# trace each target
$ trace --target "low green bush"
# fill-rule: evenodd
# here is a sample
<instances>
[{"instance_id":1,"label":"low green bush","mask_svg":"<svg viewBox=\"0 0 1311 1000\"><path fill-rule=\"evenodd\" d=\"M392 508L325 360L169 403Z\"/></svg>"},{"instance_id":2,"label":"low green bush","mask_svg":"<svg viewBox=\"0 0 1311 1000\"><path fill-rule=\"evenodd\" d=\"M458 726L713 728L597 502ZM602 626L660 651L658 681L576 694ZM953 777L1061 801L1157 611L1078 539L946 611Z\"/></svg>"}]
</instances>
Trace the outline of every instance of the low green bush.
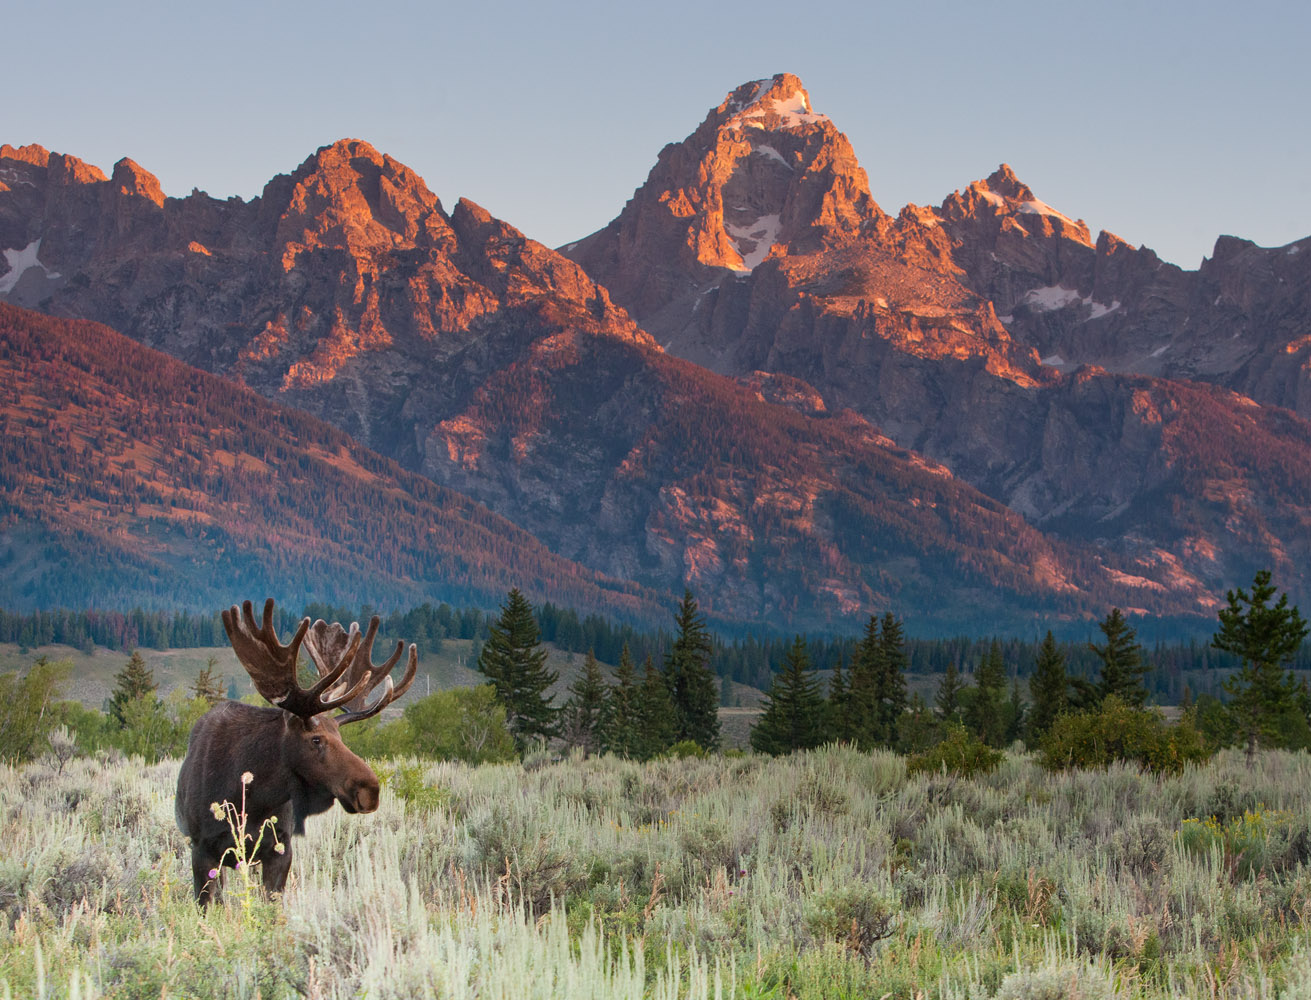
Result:
<instances>
[{"instance_id":1,"label":"low green bush","mask_svg":"<svg viewBox=\"0 0 1311 1000\"><path fill-rule=\"evenodd\" d=\"M705 759L710 755L694 740L687 739L677 742L663 752L662 757L668 759L681 759L688 758Z\"/></svg>"},{"instance_id":2,"label":"low green bush","mask_svg":"<svg viewBox=\"0 0 1311 1000\"><path fill-rule=\"evenodd\" d=\"M1040 758L1042 765L1049 770L1105 768L1116 761L1134 763L1152 772L1173 774L1181 772L1186 764L1203 762L1211 756L1196 728L1186 721L1171 726L1155 711L1131 707L1115 696L1109 696L1100 708L1064 716L1057 720L1042 740Z\"/></svg>"},{"instance_id":3,"label":"low green bush","mask_svg":"<svg viewBox=\"0 0 1311 1000\"><path fill-rule=\"evenodd\" d=\"M947 772L967 778L994 772L1005 756L1002 752L987 745L962 725L951 723L945 727L945 735L941 742L907 758L906 767L907 774Z\"/></svg>"}]
</instances>

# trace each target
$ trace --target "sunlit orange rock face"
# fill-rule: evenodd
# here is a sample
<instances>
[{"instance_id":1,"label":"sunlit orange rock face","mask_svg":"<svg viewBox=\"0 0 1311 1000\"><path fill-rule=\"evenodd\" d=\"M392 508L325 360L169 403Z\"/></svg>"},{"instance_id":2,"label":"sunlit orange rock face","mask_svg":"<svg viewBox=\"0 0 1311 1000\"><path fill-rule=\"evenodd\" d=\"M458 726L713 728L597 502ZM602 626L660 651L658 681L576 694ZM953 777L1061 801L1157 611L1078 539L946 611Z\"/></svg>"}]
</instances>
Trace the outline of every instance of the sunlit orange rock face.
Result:
<instances>
[{"instance_id":1,"label":"sunlit orange rock face","mask_svg":"<svg viewBox=\"0 0 1311 1000\"><path fill-rule=\"evenodd\" d=\"M1300 458L1307 425L1221 390L1060 362L1049 353L1066 317L1078 317L1084 345L1110 358L1119 340L1092 336L1124 287L1165 316L1194 280L1160 267L1144 278L1148 255L1057 213L1004 167L933 207L908 206L893 217L878 207L849 143L787 74L734 89L685 142L665 148L649 181L610 227L557 254L463 199L449 211L413 171L357 139L327 145L250 201L164 197L156 180L129 159L104 172L38 147L0 150L0 298L59 314L94 317L170 354L324 418L409 468L485 502L565 556L613 575L674 592L690 585L711 612L729 619L830 626L889 608L949 631L1101 616L1113 604L1175 615L1210 614L1215 594L1268 564L1293 585L1308 565ZM1266 286L1236 262L1218 280L1231 300L1252 307ZM1236 246L1225 262L1253 256Z\"/></svg>"},{"instance_id":2,"label":"sunlit orange rock face","mask_svg":"<svg viewBox=\"0 0 1311 1000\"><path fill-rule=\"evenodd\" d=\"M462 200L449 215L415 172L358 140L344 140L319 150L293 173L272 179L259 199L219 201L197 191L183 199L164 198L155 178L129 159L118 162L111 178L79 161L35 147L3 148L0 171L9 189L0 205L0 245L24 249L39 240L33 259L39 264L7 298L17 304L103 319L141 340L209 370L231 375L269 394L319 413L334 412L334 420L369 444L395 445L395 413L409 394L404 384L435 362L448 360L485 338L486 327L518 329L520 338L564 325L626 338L645 337L580 268Z\"/></svg>"},{"instance_id":3,"label":"sunlit orange rock face","mask_svg":"<svg viewBox=\"0 0 1311 1000\"><path fill-rule=\"evenodd\" d=\"M907 206L893 218L876 205L847 139L816 109L796 78L784 74L736 88L685 141L665 147L649 177L609 226L561 250L582 264L669 351L732 376L763 370L808 382L829 410L854 409L901 446L916 450L1042 527L1070 540L1093 539L1101 548L1216 589L1270 560L1291 577L1303 574L1281 540L1299 529L1301 500L1259 471L1287 428L1295 457L1303 426L1270 414L1250 444L1229 432L1204 445L1196 428L1242 426L1245 408L1229 394L1133 376L1204 378L1311 416L1311 340L1294 332L1311 321L1311 256L1298 245L1267 252L1225 237L1201 272L1184 272L1104 231L1094 239L1087 226L1043 202L1006 164L933 207ZM1236 468L1246 490L1201 489Z\"/></svg>"}]
</instances>

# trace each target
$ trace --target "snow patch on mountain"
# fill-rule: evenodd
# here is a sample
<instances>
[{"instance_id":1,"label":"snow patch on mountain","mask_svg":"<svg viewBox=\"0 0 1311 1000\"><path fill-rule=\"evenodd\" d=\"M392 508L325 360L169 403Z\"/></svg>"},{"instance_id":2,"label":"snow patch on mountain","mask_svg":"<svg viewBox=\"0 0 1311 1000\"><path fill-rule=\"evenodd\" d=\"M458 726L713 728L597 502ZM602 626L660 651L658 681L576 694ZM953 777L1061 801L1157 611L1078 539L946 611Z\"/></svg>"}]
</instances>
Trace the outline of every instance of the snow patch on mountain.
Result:
<instances>
[{"instance_id":1,"label":"snow patch on mountain","mask_svg":"<svg viewBox=\"0 0 1311 1000\"><path fill-rule=\"evenodd\" d=\"M1082 297L1076 289L1070 289L1059 286L1049 286L1032 289L1021 298L1020 304L1027 305L1032 312L1048 312L1061 310L1076 304L1087 306L1090 310L1089 320L1099 319L1116 311L1122 306L1118 299L1107 305L1096 301L1090 297Z\"/></svg>"},{"instance_id":2,"label":"snow patch on mountain","mask_svg":"<svg viewBox=\"0 0 1311 1000\"><path fill-rule=\"evenodd\" d=\"M794 128L802 125L830 121L828 116L815 113L811 109L808 96L804 90L798 90L786 98L771 98L767 96L774 84L772 78L755 82L756 89L750 102L741 108L733 117L734 122L750 127L764 129L768 127L760 120L771 114L777 115L780 120L774 127L783 128Z\"/></svg>"},{"instance_id":3,"label":"snow patch on mountain","mask_svg":"<svg viewBox=\"0 0 1311 1000\"><path fill-rule=\"evenodd\" d=\"M776 214L760 216L755 221L744 226L737 226L726 222L725 228L730 236L732 244L744 261L742 270L751 271L763 261L776 241L780 225L780 216Z\"/></svg>"},{"instance_id":4,"label":"snow patch on mountain","mask_svg":"<svg viewBox=\"0 0 1311 1000\"><path fill-rule=\"evenodd\" d=\"M753 147L753 154L762 155L770 159L776 160L791 169L794 167L778 150L771 146L764 144L760 144Z\"/></svg>"},{"instance_id":5,"label":"snow patch on mountain","mask_svg":"<svg viewBox=\"0 0 1311 1000\"><path fill-rule=\"evenodd\" d=\"M58 279L61 275L48 269L38 258L41 237L21 249L5 249L4 255L9 268L8 272L0 277L0 294L9 294L27 270L34 267L39 269L50 279Z\"/></svg>"},{"instance_id":6,"label":"snow patch on mountain","mask_svg":"<svg viewBox=\"0 0 1311 1000\"><path fill-rule=\"evenodd\" d=\"M1035 214L1048 216L1060 219L1073 226L1077 226L1076 222L1044 202L1035 199L1022 202L1018 205L1018 211L1024 214Z\"/></svg>"}]
</instances>

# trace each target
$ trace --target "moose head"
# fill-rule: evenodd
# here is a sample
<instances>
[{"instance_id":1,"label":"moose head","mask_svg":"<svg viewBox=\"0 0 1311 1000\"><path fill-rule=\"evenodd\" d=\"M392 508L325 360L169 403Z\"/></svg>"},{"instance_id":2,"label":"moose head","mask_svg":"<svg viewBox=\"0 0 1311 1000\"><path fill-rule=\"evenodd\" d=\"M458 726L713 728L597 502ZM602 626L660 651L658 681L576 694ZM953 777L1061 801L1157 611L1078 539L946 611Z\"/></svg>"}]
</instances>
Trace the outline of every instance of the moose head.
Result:
<instances>
[{"instance_id":1,"label":"moose head","mask_svg":"<svg viewBox=\"0 0 1311 1000\"><path fill-rule=\"evenodd\" d=\"M339 726L374 716L408 690L417 672L417 649L412 643L401 682L394 686L390 674L403 655L402 641L382 664L372 663L372 647L380 622L375 615L363 635L358 626L303 619L289 644L281 643L274 627L274 600L267 599L260 625L256 625L251 602L223 611L222 620L235 653L260 694L276 707L253 706L231 701L221 702L195 723L178 779L175 814L179 828L190 839L194 889L199 903L206 904L217 897L221 870L243 860L260 863L264 889L278 893L284 888L291 861L290 835L304 833L305 818L328 810L336 800L348 813L371 812L378 807L380 782L370 767L342 742ZM236 844L225 812L214 803L245 804L245 845ZM302 688L297 678L299 653L303 647L319 678L309 688ZM369 695L381 686L380 694L370 703Z\"/></svg>"}]
</instances>

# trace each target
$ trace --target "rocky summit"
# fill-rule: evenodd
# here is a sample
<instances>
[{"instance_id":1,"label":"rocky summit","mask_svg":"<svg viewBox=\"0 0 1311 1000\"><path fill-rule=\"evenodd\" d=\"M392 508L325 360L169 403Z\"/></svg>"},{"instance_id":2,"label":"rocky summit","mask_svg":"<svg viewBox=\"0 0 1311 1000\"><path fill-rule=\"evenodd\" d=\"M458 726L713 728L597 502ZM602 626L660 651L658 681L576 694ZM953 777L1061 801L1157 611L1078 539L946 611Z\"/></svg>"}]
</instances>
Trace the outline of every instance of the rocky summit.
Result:
<instances>
[{"instance_id":1,"label":"rocky summit","mask_svg":"<svg viewBox=\"0 0 1311 1000\"><path fill-rule=\"evenodd\" d=\"M489 507L563 558L656 592L691 590L718 621L837 628L890 608L928 631L1038 627L1101 617L1111 605L1198 623L1210 617L1221 592L1267 565L1298 594L1307 588L1311 425L1279 405L1297 383L1298 350L1271 330L1297 327L1299 256L1223 240L1201 272L1183 272L1051 208L1005 166L932 207L881 210L848 141L793 76L782 74L736 87L683 142L666 146L646 183L608 227L555 253L463 199L449 211L413 171L358 139L326 145L252 199L168 198L148 171L126 158L106 172L40 146L0 147L0 299L60 316L94 319L181 360L333 423L364 445ZM1218 312L1246 323L1221 344L1197 304L1215 286Z\"/></svg>"},{"instance_id":2,"label":"rocky summit","mask_svg":"<svg viewBox=\"0 0 1311 1000\"><path fill-rule=\"evenodd\" d=\"M803 379L829 408L853 408L901 446L916 451L1058 537L1083 541L1138 567L1167 588L1224 589L1268 565L1296 588L1306 588L1303 459L1308 425L1280 406L1303 412L1311 281L1301 243L1269 252L1225 237L1199 272L1185 272L1104 232L1093 238L1087 226L1045 203L1005 165L934 207L907 206L892 218L877 207L846 138L814 107L796 79L785 74L735 89L684 142L666 147L649 177L610 226L563 249L613 292L616 301L670 350L730 376L762 370ZM735 232L724 219L730 205L753 218L776 219L768 252L739 260L696 253L703 233ZM650 275L657 275L663 294L650 294Z\"/></svg>"}]
</instances>

